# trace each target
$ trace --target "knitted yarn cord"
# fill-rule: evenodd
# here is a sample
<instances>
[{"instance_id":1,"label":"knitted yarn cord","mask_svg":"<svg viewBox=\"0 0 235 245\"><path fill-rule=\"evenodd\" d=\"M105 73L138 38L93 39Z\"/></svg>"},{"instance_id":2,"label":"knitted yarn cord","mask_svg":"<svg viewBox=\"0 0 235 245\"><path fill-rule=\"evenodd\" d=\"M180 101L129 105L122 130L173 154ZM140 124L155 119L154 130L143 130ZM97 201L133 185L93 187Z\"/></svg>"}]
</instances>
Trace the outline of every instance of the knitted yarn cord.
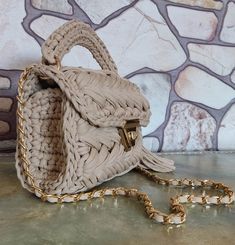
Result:
<instances>
[{"instance_id":1,"label":"knitted yarn cord","mask_svg":"<svg viewBox=\"0 0 235 245\"><path fill-rule=\"evenodd\" d=\"M88 49L92 54L95 59L101 67L102 69L106 69L117 73L117 68L114 62L105 46L103 42L97 35L90 26L84 23L75 20L71 20L73 21L68 22L60 27L54 32L50 36L44 43L42 46L42 54L46 61L47 60L49 64L54 64L58 61L55 59L61 60L66 53L70 51L70 49L76 45L80 45Z\"/></svg>"}]
</instances>

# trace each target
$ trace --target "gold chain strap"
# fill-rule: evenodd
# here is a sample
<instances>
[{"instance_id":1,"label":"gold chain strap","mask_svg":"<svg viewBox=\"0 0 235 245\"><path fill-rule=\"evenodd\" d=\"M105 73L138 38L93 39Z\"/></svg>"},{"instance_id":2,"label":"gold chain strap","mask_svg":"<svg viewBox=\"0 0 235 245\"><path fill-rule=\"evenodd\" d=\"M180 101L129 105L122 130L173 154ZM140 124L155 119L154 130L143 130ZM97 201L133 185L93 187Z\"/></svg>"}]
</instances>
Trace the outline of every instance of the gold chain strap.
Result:
<instances>
[{"instance_id":1,"label":"gold chain strap","mask_svg":"<svg viewBox=\"0 0 235 245\"><path fill-rule=\"evenodd\" d=\"M18 110L17 108L18 122L17 126L18 134L18 141L19 151L23 172L32 192L43 200L55 203L70 202L77 202L81 200L89 200L95 198L102 198L105 196L124 196L136 198L139 201L144 204L146 212L150 218L158 222L166 224L180 224L186 221L186 213L182 203L216 204L231 204L234 200L234 193L230 188L222 183L211 181L213 180L193 180L185 178L186 179L171 179L169 180L161 178L142 168L137 167L137 170L158 184L169 186L188 187L198 187L209 188L222 192L221 196L209 196L207 195L195 196L191 194L184 194L171 198L170 205L171 214L166 214L154 208L147 194L139 191L136 189L120 187L116 188L107 188L83 193L73 194L62 194L64 195L49 194L45 193L41 188L36 185L33 177L29 170L30 163L27 159L27 148L25 142L25 134L23 125L25 120L23 114L23 108L25 104L23 96L23 85L29 73L33 66L25 69L20 78L18 88L18 94L17 98L18 102Z\"/></svg>"}]
</instances>

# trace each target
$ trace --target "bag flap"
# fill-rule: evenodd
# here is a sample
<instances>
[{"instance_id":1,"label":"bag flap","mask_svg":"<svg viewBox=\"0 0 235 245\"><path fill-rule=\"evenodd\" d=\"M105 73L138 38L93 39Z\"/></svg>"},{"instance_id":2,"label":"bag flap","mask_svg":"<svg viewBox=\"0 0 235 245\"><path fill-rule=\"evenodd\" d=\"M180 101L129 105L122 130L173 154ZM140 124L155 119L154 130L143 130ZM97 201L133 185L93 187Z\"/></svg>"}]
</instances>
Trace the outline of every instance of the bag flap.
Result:
<instances>
[{"instance_id":1,"label":"bag flap","mask_svg":"<svg viewBox=\"0 0 235 245\"><path fill-rule=\"evenodd\" d=\"M87 69L79 68L64 67L60 72L55 67L42 65L35 65L31 72L35 79L31 79L29 86L31 91L28 91L28 96L33 93L45 87L45 83L50 86L55 86L55 82L67 98L73 105L75 109L84 119L89 121L92 124L99 127L123 127L127 120L131 120L135 119L139 120L141 126L147 126L151 114L148 101L145 98L141 93L139 88L128 80L121 78L115 73L104 70L96 71ZM46 76L47 80L41 80L41 78ZM31 84L33 80L35 84Z\"/></svg>"},{"instance_id":2,"label":"bag flap","mask_svg":"<svg viewBox=\"0 0 235 245\"><path fill-rule=\"evenodd\" d=\"M150 114L149 103L140 92L140 90L137 86L126 79L123 79L113 72L101 70L102 71L96 71L85 69L75 68L77 69L69 68L64 72L67 98L71 101L78 112L80 112L83 118L88 120L96 126L105 127L113 126L120 127L124 126L127 120L138 119L141 126L145 126L149 123Z\"/></svg>"}]
</instances>

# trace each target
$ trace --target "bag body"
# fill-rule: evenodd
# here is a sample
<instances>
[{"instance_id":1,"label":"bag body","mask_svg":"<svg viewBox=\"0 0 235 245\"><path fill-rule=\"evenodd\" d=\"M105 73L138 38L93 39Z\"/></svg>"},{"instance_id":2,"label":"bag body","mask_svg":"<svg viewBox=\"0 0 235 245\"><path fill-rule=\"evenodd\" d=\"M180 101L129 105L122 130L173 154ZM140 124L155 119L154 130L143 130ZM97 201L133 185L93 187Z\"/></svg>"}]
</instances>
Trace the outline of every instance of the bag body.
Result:
<instances>
[{"instance_id":1,"label":"bag body","mask_svg":"<svg viewBox=\"0 0 235 245\"><path fill-rule=\"evenodd\" d=\"M18 110L16 165L17 173L23 187L42 199L51 202L75 202L105 195L122 195L134 197L144 203L146 211L150 218L162 223L178 224L185 221L186 214L181 202L197 202L203 204L227 204L232 202L234 198L232 191L223 184L205 180L195 181L187 179L180 180L176 179L166 180L150 173L146 169L162 172L168 172L174 170L174 162L160 157L145 149L142 143L141 127L147 126L151 114L148 102L141 93L139 88L128 80L120 77L115 64L103 43L92 29L86 24L73 20L65 24L55 31L45 42L42 47L43 58L42 63L32 65L23 72L19 81L18 92ZM203 186L221 190L225 193L218 198L214 196L200 197L184 194L171 199L171 214L165 214L155 209L147 195L135 189L125 188L92 189L104 182L128 172L135 168L159 184L188 187ZM97 71L88 69L71 67L61 67L60 63L64 55L75 45L81 45L88 49L99 64L102 69Z\"/></svg>"}]
</instances>

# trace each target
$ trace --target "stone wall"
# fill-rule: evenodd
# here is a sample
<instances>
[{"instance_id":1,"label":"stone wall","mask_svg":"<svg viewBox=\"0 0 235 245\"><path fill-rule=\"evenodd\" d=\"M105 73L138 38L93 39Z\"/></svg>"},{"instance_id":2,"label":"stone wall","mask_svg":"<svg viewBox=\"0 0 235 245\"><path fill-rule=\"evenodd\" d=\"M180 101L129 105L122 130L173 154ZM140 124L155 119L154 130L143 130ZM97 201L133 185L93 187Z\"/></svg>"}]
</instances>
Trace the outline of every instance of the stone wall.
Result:
<instances>
[{"instance_id":1,"label":"stone wall","mask_svg":"<svg viewBox=\"0 0 235 245\"><path fill-rule=\"evenodd\" d=\"M0 0L0 54L0 149L14 149L15 127L15 115L16 103L15 99L18 77L23 68L33 62L39 62L41 57L40 46L50 33L66 21L75 18L89 23L106 44L119 69L120 75L139 85L150 102L152 113L151 121L148 127L143 129L145 146L154 151L228 150L235 150L235 1L195 0L70 0L16 0L6 1ZM63 60L63 65L81 66L100 69L87 50L76 46Z\"/></svg>"}]
</instances>

